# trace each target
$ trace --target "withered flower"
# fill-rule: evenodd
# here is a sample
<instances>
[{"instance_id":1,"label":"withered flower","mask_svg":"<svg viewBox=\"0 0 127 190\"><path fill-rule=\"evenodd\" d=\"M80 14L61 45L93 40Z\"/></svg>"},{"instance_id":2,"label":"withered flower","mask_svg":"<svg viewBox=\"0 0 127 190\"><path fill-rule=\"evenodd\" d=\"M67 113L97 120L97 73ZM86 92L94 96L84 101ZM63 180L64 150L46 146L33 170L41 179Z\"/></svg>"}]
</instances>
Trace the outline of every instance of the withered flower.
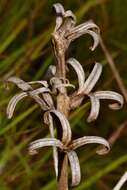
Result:
<instances>
[{"instance_id":1,"label":"withered flower","mask_svg":"<svg viewBox=\"0 0 127 190\"><path fill-rule=\"evenodd\" d=\"M100 31L98 26L92 21L91 20L84 23L76 26L76 18L74 14L73 14L71 10L69 10L65 11L63 6L59 3L57 3L53 6L56 12L56 25L55 29L53 33L53 35L55 42L57 42L57 38L61 38L61 40L63 43L64 49L62 50L66 50L71 42L83 35L86 34L87 34L91 35L94 40L94 43L92 47L89 48L93 51L96 48L99 43L99 35ZM59 44L55 44L58 45L59 48Z\"/></svg>"},{"instance_id":2,"label":"withered flower","mask_svg":"<svg viewBox=\"0 0 127 190\"><path fill-rule=\"evenodd\" d=\"M48 83L45 81L40 81L26 82L21 79L17 77L10 77L7 81L7 82L11 82L17 85L23 92L20 93L15 95L10 101L7 108L7 115L9 119L12 117L16 106L19 101L28 96L33 98L40 106L43 110L47 110L50 109L49 105L42 99L44 98L39 97L39 94L48 93L48 101L50 98L50 103L52 100L52 105L53 107L53 102L51 97L49 93L50 91L48 87ZM37 89L34 90L32 86L31 85L34 84L40 84L44 86L42 87L41 87Z\"/></svg>"},{"instance_id":3,"label":"withered flower","mask_svg":"<svg viewBox=\"0 0 127 190\"><path fill-rule=\"evenodd\" d=\"M72 186L77 186L80 182L81 178L80 167L79 160L76 152L74 151L78 148L85 145L90 144L96 143L99 144L103 145L103 147L95 152L100 155L105 154L109 152L110 148L109 144L104 138L95 136L85 136L78 139L74 140L67 145L64 144L59 140L55 138L49 138L39 139L32 142L29 146L29 153L32 154L32 155L37 153L37 150L43 147L51 146L52 147L56 147L60 149L61 151L66 153L69 161L70 163L71 170L72 176Z\"/></svg>"},{"instance_id":4,"label":"withered flower","mask_svg":"<svg viewBox=\"0 0 127 190\"><path fill-rule=\"evenodd\" d=\"M82 101L87 95L90 99L91 105L91 110L89 115L87 121L90 122L98 118L100 107L100 100L102 99L106 99L116 101L115 103L109 105L109 108L112 109L116 110L121 108L123 105L123 98L120 94L113 91L100 91L92 92L93 89L101 74L102 70L102 65L98 63L95 63L95 65L92 71L87 79L85 81L85 74L83 69L81 65L76 59L72 58L71 58L67 60L67 63L71 65L74 69L76 72L78 77L78 81L79 87L76 93L74 92L73 96L72 94L71 104L70 104L72 108L75 108L75 105L77 108L76 100L80 105Z\"/></svg>"}]
</instances>

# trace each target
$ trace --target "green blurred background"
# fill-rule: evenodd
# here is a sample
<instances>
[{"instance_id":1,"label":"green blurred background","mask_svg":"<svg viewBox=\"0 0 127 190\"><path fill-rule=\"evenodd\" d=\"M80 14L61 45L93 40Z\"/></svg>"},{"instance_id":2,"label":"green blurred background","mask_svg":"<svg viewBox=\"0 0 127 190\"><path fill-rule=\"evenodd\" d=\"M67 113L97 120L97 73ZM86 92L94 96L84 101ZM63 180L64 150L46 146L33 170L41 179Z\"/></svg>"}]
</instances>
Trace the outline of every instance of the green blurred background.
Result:
<instances>
[{"instance_id":1,"label":"green blurred background","mask_svg":"<svg viewBox=\"0 0 127 190\"><path fill-rule=\"evenodd\" d=\"M0 90L0 190L45 190L56 189L56 186L51 149L43 149L37 156L29 156L27 152L27 147L28 143L37 138L44 137L48 134L48 129L43 126L41 112L37 105L33 101L26 99L18 104L13 118L9 121L6 116L6 108L8 103L11 98L18 90L14 85L9 85L9 89L6 88L2 81L12 75L18 76L27 81L42 79L49 65L54 63L54 59L51 44L50 35L55 25L55 16L52 10L52 4L58 2L54 0L0 0ZM127 145L127 122L126 115L127 107L125 102L123 109L118 111L110 111L107 106L108 101L101 102L101 109L99 117L96 121L90 124L86 123L86 119L88 114L89 106L82 106L70 116L70 120L73 131L74 138L80 137L84 135L96 135L104 137L108 139L122 127L123 129L118 139L114 142L110 153L105 156L99 156L95 154L95 147L91 146L80 148L77 152L80 158L82 177L81 184L75 189L80 190L111 190L115 185L118 180L127 168L127 153L126 149ZM66 9L71 9L76 15L79 23L92 19L100 26L102 36L106 44L111 55L114 59L116 67L126 88L127 84L127 5L127 0L64 0L59 2L63 4ZM100 46L93 53L89 49L92 40L86 35L75 41L71 46L68 52L68 57L73 56L81 62L86 72L90 71L91 66L95 60L104 65L102 75L95 89L108 90L113 90L120 92L119 87L110 68L106 58ZM74 83L75 78L72 73L72 79ZM126 184L122 190L127 190Z\"/></svg>"}]
</instances>

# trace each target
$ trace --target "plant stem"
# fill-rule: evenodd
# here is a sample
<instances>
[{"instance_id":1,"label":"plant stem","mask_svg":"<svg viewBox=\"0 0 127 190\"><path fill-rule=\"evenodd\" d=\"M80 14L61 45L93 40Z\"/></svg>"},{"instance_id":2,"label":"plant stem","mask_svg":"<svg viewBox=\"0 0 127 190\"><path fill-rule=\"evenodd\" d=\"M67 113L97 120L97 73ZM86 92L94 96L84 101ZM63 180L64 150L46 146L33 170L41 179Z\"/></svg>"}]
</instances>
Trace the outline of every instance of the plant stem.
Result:
<instances>
[{"instance_id":1,"label":"plant stem","mask_svg":"<svg viewBox=\"0 0 127 190\"><path fill-rule=\"evenodd\" d=\"M59 34L54 32L52 35L52 39L54 52L57 62L56 69L56 77L57 77L61 78L66 79L66 73L65 56L65 50L66 52L64 45L64 39L62 39L59 35ZM59 152L58 157L58 190L68 190L68 159L66 154L61 152ZM64 114L67 118L69 114L69 98L67 95L66 88L64 87L62 87L62 93L59 93L57 97L57 110ZM58 132L58 139L62 138L61 137L61 133L62 133L59 129Z\"/></svg>"}]
</instances>

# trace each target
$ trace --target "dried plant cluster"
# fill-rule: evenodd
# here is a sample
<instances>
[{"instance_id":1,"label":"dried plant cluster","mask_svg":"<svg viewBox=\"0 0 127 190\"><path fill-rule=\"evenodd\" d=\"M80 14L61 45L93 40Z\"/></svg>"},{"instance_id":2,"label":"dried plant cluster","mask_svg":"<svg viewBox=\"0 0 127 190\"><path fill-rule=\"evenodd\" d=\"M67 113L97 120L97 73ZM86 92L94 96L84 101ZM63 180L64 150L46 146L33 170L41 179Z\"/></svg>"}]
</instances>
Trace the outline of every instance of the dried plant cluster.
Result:
<instances>
[{"instance_id":1,"label":"dried plant cluster","mask_svg":"<svg viewBox=\"0 0 127 190\"><path fill-rule=\"evenodd\" d=\"M43 114L44 123L49 126L50 134L50 138L44 138L36 140L30 143L29 148L29 154L36 154L40 148L44 147L49 146L53 147L53 154L56 177L60 180L61 177L63 180L62 167L59 167L60 163L61 155L63 155L63 161L65 157L69 160L72 176L72 186L76 186L80 183L81 177L79 160L76 151L76 149L82 146L93 143L102 144L96 152L101 155L105 154L109 152L110 148L108 141L101 137L95 136L84 136L75 140L72 140L72 130L68 119L70 112L82 105L86 101L90 100L91 105L91 109L87 121L90 122L98 118L100 107L100 100L102 99L113 100L113 103L109 105L109 108L116 110L121 108L123 104L123 97L119 94L115 92L111 91L97 91L93 92L93 88L99 79L102 71L102 65L99 63L95 63L92 71L86 79L86 77L82 65L74 58L65 59L65 55L68 49L71 42L83 35L88 34L92 37L94 42L92 47L89 47L93 52L99 43L100 36L100 32L98 27L93 21L89 21L79 25L76 25L76 18L74 14L69 10L65 11L61 4L58 3L53 6L56 12L56 25L54 30L52 34L52 41L55 55L56 59L56 65L50 65L48 72L48 76L47 81L40 81L26 82L14 76L10 77L7 81L15 84L23 91L13 97L10 101L7 108L7 112L8 118L12 118L15 108L18 102L24 98L28 96L34 99L36 103L40 106ZM74 86L66 77L66 73L70 71L70 66L75 71L78 83L78 87ZM53 127L57 127L58 131L56 135ZM74 88L71 92L67 90L70 87ZM55 122L56 117L59 122ZM36 85L40 86L36 89ZM60 190L65 188L59 188Z\"/></svg>"}]
</instances>

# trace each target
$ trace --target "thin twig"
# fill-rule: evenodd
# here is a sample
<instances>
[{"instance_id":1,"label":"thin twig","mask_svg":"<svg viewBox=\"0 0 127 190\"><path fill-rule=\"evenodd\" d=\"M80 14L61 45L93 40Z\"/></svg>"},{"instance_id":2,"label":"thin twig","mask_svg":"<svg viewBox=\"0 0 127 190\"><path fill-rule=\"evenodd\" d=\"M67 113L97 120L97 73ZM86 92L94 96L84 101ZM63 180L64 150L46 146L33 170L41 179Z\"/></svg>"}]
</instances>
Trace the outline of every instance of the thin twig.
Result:
<instances>
[{"instance_id":1,"label":"thin twig","mask_svg":"<svg viewBox=\"0 0 127 190\"><path fill-rule=\"evenodd\" d=\"M110 137L108 141L110 144L111 145L113 145L117 140L118 139L120 138L123 133L123 132L127 126L127 121L123 122L125 123L122 123L120 127L114 132L113 133Z\"/></svg>"},{"instance_id":2,"label":"thin twig","mask_svg":"<svg viewBox=\"0 0 127 190\"><path fill-rule=\"evenodd\" d=\"M124 96L126 102L127 104L127 91L125 87L118 71L116 67L112 57L110 53L106 47L104 43L102 38L100 36L100 45L106 57L110 67L114 76L119 87L121 91Z\"/></svg>"},{"instance_id":3,"label":"thin twig","mask_svg":"<svg viewBox=\"0 0 127 190\"><path fill-rule=\"evenodd\" d=\"M126 171L117 184L114 188L113 190L120 190L123 185L127 180L127 171Z\"/></svg>"}]
</instances>

